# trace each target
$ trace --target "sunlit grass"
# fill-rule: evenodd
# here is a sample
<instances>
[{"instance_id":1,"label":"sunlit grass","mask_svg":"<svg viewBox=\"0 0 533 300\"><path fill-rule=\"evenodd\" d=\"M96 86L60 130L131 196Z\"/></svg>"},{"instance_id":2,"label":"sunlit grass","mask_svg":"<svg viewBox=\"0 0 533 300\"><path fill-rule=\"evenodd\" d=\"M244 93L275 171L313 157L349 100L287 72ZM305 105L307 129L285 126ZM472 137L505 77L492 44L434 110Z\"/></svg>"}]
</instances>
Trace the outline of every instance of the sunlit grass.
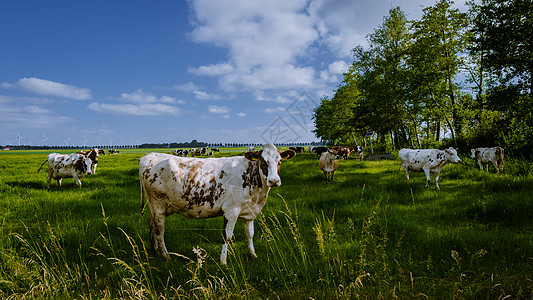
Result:
<instances>
[{"instance_id":1,"label":"sunlit grass","mask_svg":"<svg viewBox=\"0 0 533 300\"><path fill-rule=\"evenodd\" d=\"M441 175L441 191L435 191L434 183L427 189L423 173L413 173L410 181L406 183L398 161L341 161L334 183L325 183L316 155L302 154L283 164L281 171L282 186L271 190L268 203L255 223L257 260L249 257L241 222L237 223L227 267L218 262L222 241L222 219L190 220L178 215L168 216L165 228L165 239L172 258L168 262L150 251L147 216L140 216L140 196L137 161L144 153L137 149L100 157L97 175L87 175L79 189L71 179L64 179L61 189L54 182L50 190L46 190L46 173L36 171L48 154L43 152L0 155L0 298L35 298L216 298L413 298L502 298L508 295L518 298L532 298L533 240L533 177L512 172L528 170L530 165L523 162L509 162L502 176L480 171L468 161L460 165L446 165ZM225 150L217 156L243 153L245 149Z\"/></svg>"}]
</instances>

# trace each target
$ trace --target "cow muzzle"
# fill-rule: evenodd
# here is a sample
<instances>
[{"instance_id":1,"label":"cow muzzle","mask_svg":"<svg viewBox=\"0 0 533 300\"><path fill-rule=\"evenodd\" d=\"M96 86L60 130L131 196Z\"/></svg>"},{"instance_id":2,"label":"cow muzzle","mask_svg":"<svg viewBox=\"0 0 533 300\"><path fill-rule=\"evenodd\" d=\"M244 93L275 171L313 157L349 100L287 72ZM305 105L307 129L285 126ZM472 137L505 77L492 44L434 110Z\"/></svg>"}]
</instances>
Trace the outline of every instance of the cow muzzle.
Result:
<instances>
[{"instance_id":1,"label":"cow muzzle","mask_svg":"<svg viewBox=\"0 0 533 300\"><path fill-rule=\"evenodd\" d=\"M278 178L270 178L272 179L268 179L267 183L269 187L279 187L281 184L281 180Z\"/></svg>"}]
</instances>

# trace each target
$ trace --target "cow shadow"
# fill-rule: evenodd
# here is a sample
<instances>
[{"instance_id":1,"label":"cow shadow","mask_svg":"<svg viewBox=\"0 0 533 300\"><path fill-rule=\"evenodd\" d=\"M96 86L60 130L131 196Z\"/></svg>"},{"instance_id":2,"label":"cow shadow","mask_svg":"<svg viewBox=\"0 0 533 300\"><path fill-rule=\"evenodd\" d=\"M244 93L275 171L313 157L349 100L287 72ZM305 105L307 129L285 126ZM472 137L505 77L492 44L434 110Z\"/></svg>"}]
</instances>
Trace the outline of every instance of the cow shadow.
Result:
<instances>
[{"instance_id":1,"label":"cow shadow","mask_svg":"<svg viewBox=\"0 0 533 300\"><path fill-rule=\"evenodd\" d=\"M34 180L30 181L29 180L27 181L12 181L6 182L7 185L13 188L19 188L28 189L39 190L46 189L46 182L38 181Z\"/></svg>"}]
</instances>

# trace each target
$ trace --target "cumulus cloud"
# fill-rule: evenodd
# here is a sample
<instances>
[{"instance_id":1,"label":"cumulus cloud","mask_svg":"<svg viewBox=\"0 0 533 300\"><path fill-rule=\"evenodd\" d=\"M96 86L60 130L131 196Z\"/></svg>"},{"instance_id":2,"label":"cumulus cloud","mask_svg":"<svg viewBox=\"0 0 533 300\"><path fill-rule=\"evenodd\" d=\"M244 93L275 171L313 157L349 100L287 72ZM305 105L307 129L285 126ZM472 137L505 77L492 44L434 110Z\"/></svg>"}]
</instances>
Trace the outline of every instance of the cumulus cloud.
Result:
<instances>
[{"instance_id":1,"label":"cumulus cloud","mask_svg":"<svg viewBox=\"0 0 533 300\"><path fill-rule=\"evenodd\" d=\"M159 103L139 104L107 104L94 102L88 105L89 109L99 112L122 115L147 116L162 115L178 115L181 113L180 109L174 106L167 105Z\"/></svg>"},{"instance_id":2,"label":"cumulus cloud","mask_svg":"<svg viewBox=\"0 0 533 300\"><path fill-rule=\"evenodd\" d=\"M305 0L291 1L280 0L264 1L260 3L241 0L215 2L204 0L190 1L194 14L193 25L197 26L191 33L191 37L198 43L212 43L217 46L227 48L229 53L229 61L188 69L191 73L204 76L221 76L220 85L228 89L234 88L238 85L251 89L300 88L308 88L315 84L314 70L309 67L299 65L297 61L299 57L307 55L306 50L314 43L318 36L310 17L305 11L307 3Z\"/></svg>"},{"instance_id":3,"label":"cumulus cloud","mask_svg":"<svg viewBox=\"0 0 533 300\"><path fill-rule=\"evenodd\" d=\"M208 106L208 110L210 113L219 114L227 114L231 111L230 110L228 107L222 106L212 105L210 105Z\"/></svg>"},{"instance_id":4,"label":"cumulus cloud","mask_svg":"<svg viewBox=\"0 0 533 300\"><path fill-rule=\"evenodd\" d=\"M20 105L21 102L27 102L28 98L23 98L0 95L0 114L3 118L0 118L0 127L7 130L17 130L21 128L32 128L36 129L47 128L55 128L57 127L73 121L73 118L58 115L54 110L49 109L36 105ZM27 121L31 119L31 123Z\"/></svg>"},{"instance_id":5,"label":"cumulus cloud","mask_svg":"<svg viewBox=\"0 0 533 300\"><path fill-rule=\"evenodd\" d=\"M236 114L238 117L246 117L246 113L240 112Z\"/></svg>"},{"instance_id":6,"label":"cumulus cloud","mask_svg":"<svg viewBox=\"0 0 533 300\"><path fill-rule=\"evenodd\" d=\"M218 100L222 99L222 96L216 94L212 94L205 91L203 91L201 87L192 82L188 82L183 84L175 85L174 88L181 91L193 93L194 94L196 99L201 100Z\"/></svg>"},{"instance_id":7,"label":"cumulus cloud","mask_svg":"<svg viewBox=\"0 0 533 300\"><path fill-rule=\"evenodd\" d=\"M122 93L118 100L120 102L128 102L130 103L118 104L111 104L94 102L88 105L88 108L94 111L105 113L123 115L143 116L166 115L177 115L181 114L181 110L177 107L169 104L181 104L186 103L182 100L178 100L174 98L167 96L158 97L150 93L147 93L139 89L131 93Z\"/></svg>"},{"instance_id":8,"label":"cumulus cloud","mask_svg":"<svg viewBox=\"0 0 533 300\"><path fill-rule=\"evenodd\" d=\"M92 95L91 90L86 88L79 88L74 86L34 77L28 78L25 77L18 80L16 83L12 84L4 82L1 85L2 88L17 88L31 93L48 96L56 96L70 99L79 100L86 100L91 99Z\"/></svg>"}]
</instances>

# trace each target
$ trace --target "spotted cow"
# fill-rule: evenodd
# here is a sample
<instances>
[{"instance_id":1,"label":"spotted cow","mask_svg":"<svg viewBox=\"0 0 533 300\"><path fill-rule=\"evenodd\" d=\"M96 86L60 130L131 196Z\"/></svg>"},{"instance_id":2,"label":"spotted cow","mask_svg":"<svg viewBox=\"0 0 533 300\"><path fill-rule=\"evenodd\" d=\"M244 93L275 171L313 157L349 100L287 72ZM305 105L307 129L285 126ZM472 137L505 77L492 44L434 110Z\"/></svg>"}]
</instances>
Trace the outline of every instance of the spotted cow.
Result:
<instances>
[{"instance_id":1,"label":"spotted cow","mask_svg":"<svg viewBox=\"0 0 533 300\"><path fill-rule=\"evenodd\" d=\"M91 150L81 150L77 152L77 154L81 154L90 159L91 159L92 163L92 168L91 166L92 174L96 174L96 168L99 161L99 156L100 152L101 151L96 148L95 148Z\"/></svg>"},{"instance_id":2,"label":"spotted cow","mask_svg":"<svg viewBox=\"0 0 533 300\"><path fill-rule=\"evenodd\" d=\"M223 244L220 258L221 264L226 264L228 243L232 237L235 224L238 219L243 220L250 256L256 257L253 242L254 229L253 222L266 203L268 194L271 187L277 187L282 183L279 174L282 159L292 159L297 154L290 150L281 153L272 143L263 146L262 150L255 152L247 152L242 156L215 158L203 158L180 157L159 153L150 153L141 158L139 162L139 172L141 187L142 214L144 210L144 198L151 212L149 222L152 249L167 259L169 255L164 240L164 225L165 217L176 212L192 219L200 219L224 216Z\"/></svg>"},{"instance_id":3,"label":"spotted cow","mask_svg":"<svg viewBox=\"0 0 533 300\"><path fill-rule=\"evenodd\" d=\"M471 158L475 159L478 163L480 170L485 169L488 173L489 163L493 164L498 174L503 171L504 155L504 149L500 147L493 147L491 148L481 148L471 149Z\"/></svg>"},{"instance_id":4,"label":"spotted cow","mask_svg":"<svg viewBox=\"0 0 533 300\"><path fill-rule=\"evenodd\" d=\"M409 171L424 172L426 176L426 183L425 187L429 187L430 177L430 173L435 174L436 189L440 190L438 183L441 170L448 162L456 163L460 163L461 159L457 156L457 151L451 147L445 150L429 149L414 150L412 149L401 149L398 154L401 161L401 164L405 172L405 176L406 180L409 180Z\"/></svg>"},{"instance_id":5,"label":"spotted cow","mask_svg":"<svg viewBox=\"0 0 533 300\"><path fill-rule=\"evenodd\" d=\"M77 184L80 188L82 184L81 181L86 173L91 175L91 168L92 162L90 158L88 158L81 154L76 154L64 155L57 153L52 153L48 155L47 160L42 164L37 172L39 173L44 164L48 162L48 167L47 188L50 189L50 182L52 178L57 180L59 187L61 187L62 178L74 178Z\"/></svg>"}]
</instances>

